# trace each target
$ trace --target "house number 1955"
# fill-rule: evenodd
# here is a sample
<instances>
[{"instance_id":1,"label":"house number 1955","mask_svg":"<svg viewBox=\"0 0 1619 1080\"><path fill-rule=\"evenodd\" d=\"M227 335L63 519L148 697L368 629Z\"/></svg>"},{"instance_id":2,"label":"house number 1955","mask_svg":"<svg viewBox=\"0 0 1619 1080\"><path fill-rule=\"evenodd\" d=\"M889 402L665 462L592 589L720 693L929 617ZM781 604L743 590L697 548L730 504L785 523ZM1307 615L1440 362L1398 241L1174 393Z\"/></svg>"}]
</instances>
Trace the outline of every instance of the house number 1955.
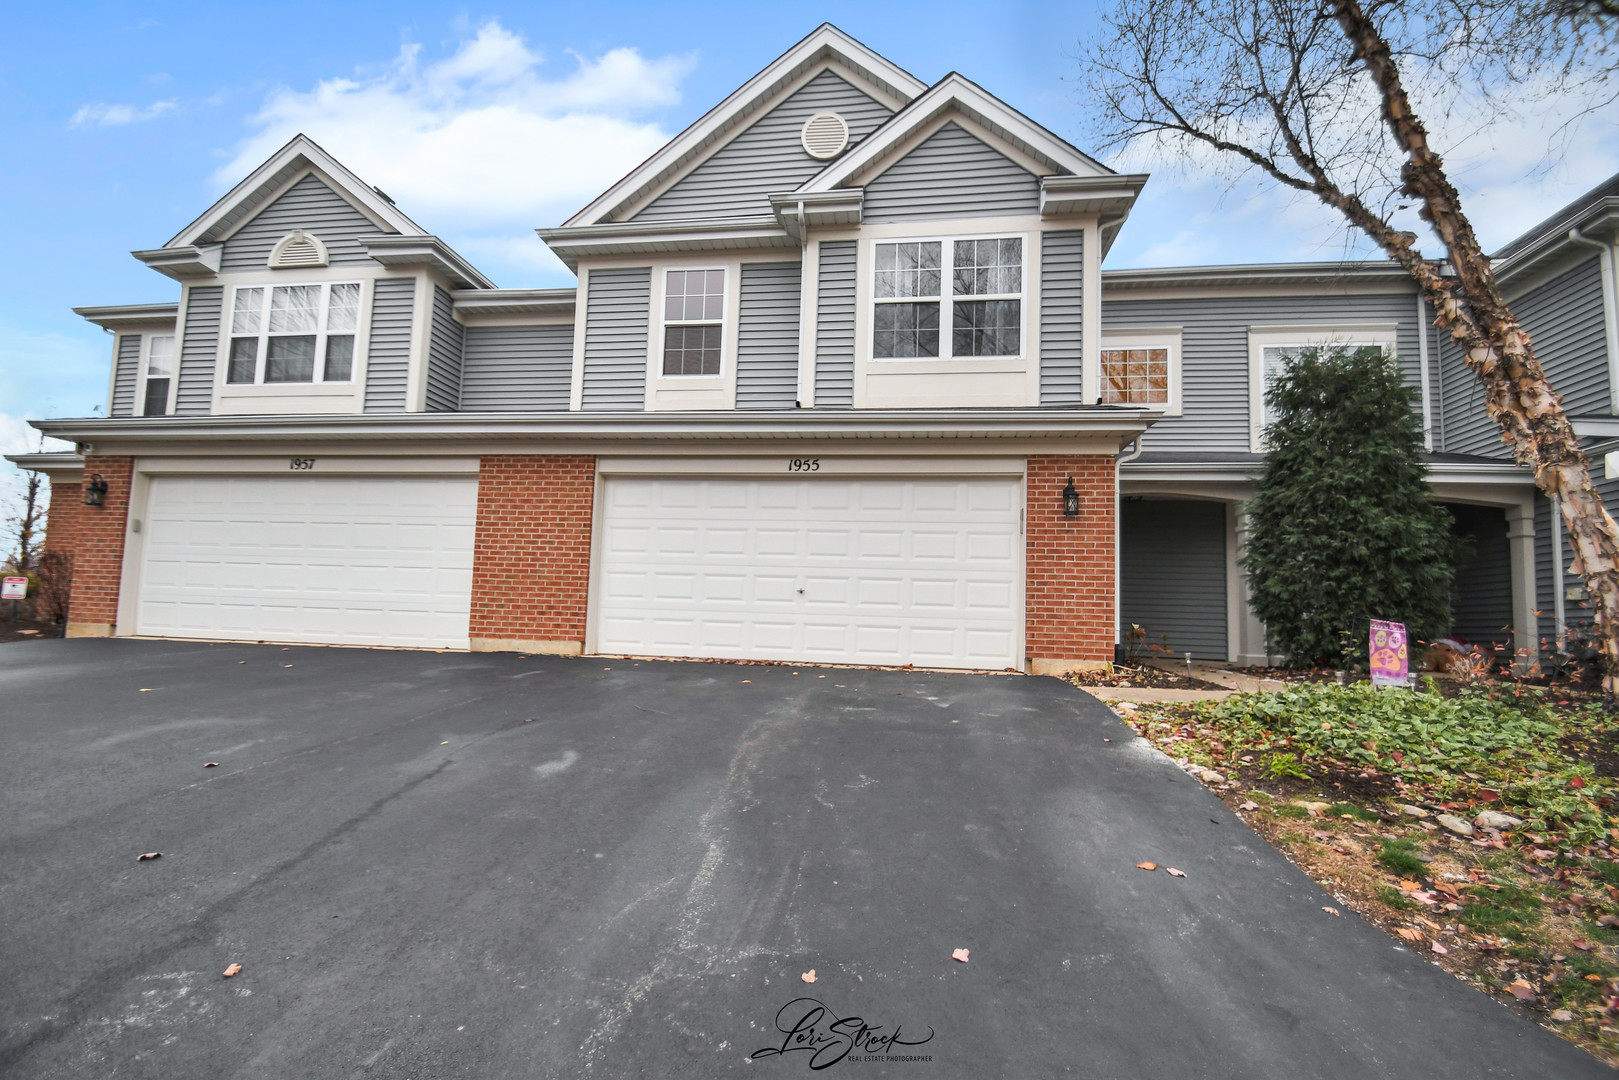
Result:
<instances>
[{"instance_id":1,"label":"house number 1955","mask_svg":"<svg viewBox=\"0 0 1619 1080\"><path fill-rule=\"evenodd\" d=\"M793 472L811 472L818 471L820 467L819 458L793 458L789 460L788 471Z\"/></svg>"},{"instance_id":2,"label":"house number 1955","mask_svg":"<svg viewBox=\"0 0 1619 1080\"><path fill-rule=\"evenodd\" d=\"M290 469L293 471L309 471L313 469L315 465L315 459L311 457L294 457L290 459Z\"/></svg>"}]
</instances>

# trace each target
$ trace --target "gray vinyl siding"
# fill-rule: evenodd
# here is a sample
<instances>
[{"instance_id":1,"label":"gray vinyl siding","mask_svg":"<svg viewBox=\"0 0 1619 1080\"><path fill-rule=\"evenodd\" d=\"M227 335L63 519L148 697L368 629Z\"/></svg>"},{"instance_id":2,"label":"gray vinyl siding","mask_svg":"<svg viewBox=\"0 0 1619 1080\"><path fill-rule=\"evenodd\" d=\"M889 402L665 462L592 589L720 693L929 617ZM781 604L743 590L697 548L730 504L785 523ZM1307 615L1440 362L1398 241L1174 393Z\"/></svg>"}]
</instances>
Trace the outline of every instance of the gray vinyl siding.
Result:
<instances>
[{"instance_id":1,"label":"gray vinyl siding","mask_svg":"<svg viewBox=\"0 0 1619 1080\"><path fill-rule=\"evenodd\" d=\"M1551 523L1552 502L1537 491L1535 497L1536 600L1535 608L1539 613L1539 631L1544 647L1550 648L1556 639L1555 600L1558 591L1552 558ZM1619 479L1606 480L1602 461L1599 457L1592 465L1592 478L1604 503L1611 514L1619 505ZM1587 600L1564 599L1566 625L1577 633L1588 630L1594 616ZM1559 523L1563 552L1563 569L1562 588L1585 588L1583 579L1569 571L1574 562L1566 528Z\"/></svg>"},{"instance_id":2,"label":"gray vinyl siding","mask_svg":"<svg viewBox=\"0 0 1619 1080\"><path fill-rule=\"evenodd\" d=\"M1570 416L1611 415L1601 271L1598 253L1593 252L1591 257L1511 302L1512 308L1530 334L1537 355Z\"/></svg>"},{"instance_id":3,"label":"gray vinyl siding","mask_svg":"<svg viewBox=\"0 0 1619 1080\"><path fill-rule=\"evenodd\" d=\"M1312 325L1344 322L1396 324L1396 348L1406 382L1420 389L1420 363L1414 293L1338 296L1254 297L1199 296L1162 300L1111 300L1103 293L1102 327L1182 327L1182 416L1159 419L1143 437L1143 450L1190 452L1249 452L1249 327L1257 325ZM1094 396L1096 387L1085 391Z\"/></svg>"},{"instance_id":4,"label":"gray vinyl siding","mask_svg":"<svg viewBox=\"0 0 1619 1080\"><path fill-rule=\"evenodd\" d=\"M1510 544L1505 513L1501 508L1459 504L1446 504L1453 517L1453 532L1467 540L1473 550L1469 561L1457 571L1453 582L1451 599L1452 617L1451 636L1472 644L1512 646L1512 590Z\"/></svg>"},{"instance_id":5,"label":"gray vinyl siding","mask_svg":"<svg viewBox=\"0 0 1619 1080\"><path fill-rule=\"evenodd\" d=\"M135 415L135 400L138 381L141 344L142 337L138 334L122 334L117 338L118 344L114 360L115 366L113 392L108 415L118 417L127 417Z\"/></svg>"},{"instance_id":6,"label":"gray vinyl siding","mask_svg":"<svg viewBox=\"0 0 1619 1080\"><path fill-rule=\"evenodd\" d=\"M453 301L447 292L435 285L433 291L433 310L430 334L426 394L426 411L457 411L460 406L462 376L463 328L453 317Z\"/></svg>"},{"instance_id":7,"label":"gray vinyl siding","mask_svg":"<svg viewBox=\"0 0 1619 1080\"><path fill-rule=\"evenodd\" d=\"M588 410L644 410L649 338L650 298L650 268L589 269L581 408Z\"/></svg>"},{"instance_id":8,"label":"gray vinyl siding","mask_svg":"<svg viewBox=\"0 0 1619 1080\"><path fill-rule=\"evenodd\" d=\"M1227 660L1226 504L1214 501L1125 499L1121 504L1119 553L1121 641L1134 623L1146 629L1146 645L1165 644L1176 659L1191 651L1195 659Z\"/></svg>"},{"instance_id":9,"label":"gray vinyl siding","mask_svg":"<svg viewBox=\"0 0 1619 1080\"><path fill-rule=\"evenodd\" d=\"M951 121L865 186L862 220L871 223L940 218L1034 214L1039 212L1040 179Z\"/></svg>"},{"instance_id":10,"label":"gray vinyl siding","mask_svg":"<svg viewBox=\"0 0 1619 1080\"><path fill-rule=\"evenodd\" d=\"M574 329L572 324L527 326L473 326L465 327L460 408L466 411L567 411L570 405L572 378Z\"/></svg>"},{"instance_id":11,"label":"gray vinyl siding","mask_svg":"<svg viewBox=\"0 0 1619 1080\"><path fill-rule=\"evenodd\" d=\"M793 409L798 396L798 360L801 295L801 263L744 264L741 270L736 382L736 409Z\"/></svg>"},{"instance_id":12,"label":"gray vinyl siding","mask_svg":"<svg viewBox=\"0 0 1619 1080\"><path fill-rule=\"evenodd\" d=\"M366 412L405 412L407 407L407 389L411 347L415 280L411 278L384 278L376 281L374 288L367 366L364 408Z\"/></svg>"},{"instance_id":13,"label":"gray vinyl siding","mask_svg":"<svg viewBox=\"0 0 1619 1080\"><path fill-rule=\"evenodd\" d=\"M379 235L382 231L373 222L314 175L310 174L300 180L256 215L225 241L221 255L221 271L263 270L275 244L295 229L302 229L318 237L327 248L330 264L372 263L355 237Z\"/></svg>"},{"instance_id":14,"label":"gray vinyl siding","mask_svg":"<svg viewBox=\"0 0 1619 1080\"><path fill-rule=\"evenodd\" d=\"M1043 232L1041 240L1040 357L1040 403L1050 406L1083 404L1082 370L1083 322L1083 231Z\"/></svg>"},{"instance_id":15,"label":"gray vinyl siding","mask_svg":"<svg viewBox=\"0 0 1619 1080\"><path fill-rule=\"evenodd\" d=\"M828 162L811 157L801 146L801 128L816 112L836 112L848 123L851 149L892 115L891 110L830 71L824 71L739 134L634 216L637 221L729 218L770 215L769 193L794 190L824 168Z\"/></svg>"},{"instance_id":16,"label":"gray vinyl siding","mask_svg":"<svg viewBox=\"0 0 1619 1080\"><path fill-rule=\"evenodd\" d=\"M815 404L819 407L853 407L856 288L856 241L851 241L821 242L819 250L816 333Z\"/></svg>"},{"instance_id":17,"label":"gray vinyl siding","mask_svg":"<svg viewBox=\"0 0 1619 1080\"><path fill-rule=\"evenodd\" d=\"M1509 302L1511 307L1531 336L1537 356L1571 416L1611 414L1600 265L1596 252L1557 276ZM1485 413L1485 386L1464 363L1460 348L1444 333L1438 351L1444 451L1511 459L1511 451L1501 440L1500 426Z\"/></svg>"},{"instance_id":18,"label":"gray vinyl siding","mask_svg":"<svg viewBox=\"0 0 1619 1080\"><path fill-rule=\"evenodd\" d=\"M175 414L180 415L206 415L210 413L215 382L215 370L220 330L223 286L191 286L186 291L183 337L180 352Z\"/></svg>"}]
</instances>

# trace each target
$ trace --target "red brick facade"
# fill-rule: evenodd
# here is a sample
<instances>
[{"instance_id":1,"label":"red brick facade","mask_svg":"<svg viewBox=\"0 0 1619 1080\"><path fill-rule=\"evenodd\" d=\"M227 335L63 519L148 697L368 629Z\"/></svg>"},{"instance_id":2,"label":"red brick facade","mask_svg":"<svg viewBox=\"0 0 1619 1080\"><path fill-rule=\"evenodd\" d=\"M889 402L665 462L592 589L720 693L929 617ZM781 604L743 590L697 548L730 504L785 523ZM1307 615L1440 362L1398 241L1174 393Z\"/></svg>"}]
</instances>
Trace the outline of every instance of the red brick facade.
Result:
<instances>
[{"instance_id":1,"label":"red brick facade","mask_svg":"<svg viewBox=\"0 0 1619 1080\"><path fill-rule=\"evenodd\" d=\"M109 486L101 506L83 506L82 496L71 487L64 491L70 501L76 496L79 501L67 529L73 546L74 568L68 636L101 636L112 632L117 615L133 464L132 457L91 457L85 459L84 477L86 482L99 473ZM53 508L57 491L53 488Z\"/></svg>"},{"instance_id":2,"label":"red brick facade","mask_svg":"<svg viewBox=\"0 0 1619 1080\"><path fill-rule=\"evenodd\" d=\"M50 502L48 512L43 550L72 556L76 549L78 531L84 514L92 509L84 506L82 500L82 483L78 478L69 481L54 477L51 482Z\"/></svg>"},{"instance_id":3,"label":"red brick facade","mask_svg":"<svg viewBox=\"0 0 1619 1080\"><path fill-rule=\"evenodd\" d=\"M1110 455L1030 456L1027 463L1026 654L1034 670L1050 670L1068 661L1099 662L1112 660L1115 637L1115 459ZM1080 496L1079 517L1063 517L1061 494L1070 475Z\"/></svg>"},{"instance_id":4,"label":"red brick facade","mask_svg":"<svg viewBox=\"0 0 1619 1080\"><path fill-rule=\"evenodd\" d=\"M536 455L501 455L483 457L480 462L470 633L475 648L503 646L551 651L580 651L584 645L595 482L595 459L590 456Z\"/></svg>"}]
</instances>

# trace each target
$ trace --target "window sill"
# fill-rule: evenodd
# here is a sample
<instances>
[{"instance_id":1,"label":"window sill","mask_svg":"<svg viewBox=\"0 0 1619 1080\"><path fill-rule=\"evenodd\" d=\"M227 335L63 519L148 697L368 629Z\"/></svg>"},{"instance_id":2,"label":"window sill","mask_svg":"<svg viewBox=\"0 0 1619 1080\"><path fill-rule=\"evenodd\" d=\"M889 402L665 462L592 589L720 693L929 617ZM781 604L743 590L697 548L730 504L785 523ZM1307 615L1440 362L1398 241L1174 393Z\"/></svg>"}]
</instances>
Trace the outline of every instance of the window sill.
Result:
<instances>
[{"instance_id":1,"label":"window sill","mask_svg":"<svg viewBox=\"0 0 1619 1080\"><path fill-rule=\"evenodd\" d=\"M248 398L270 396L306 395L313 396L351 396L357 392L359 384L352 381L340 383L313 383L297 382L250 384L227 384L219 389L220 398L239 397Z\"/></svg>"}]
</instances>

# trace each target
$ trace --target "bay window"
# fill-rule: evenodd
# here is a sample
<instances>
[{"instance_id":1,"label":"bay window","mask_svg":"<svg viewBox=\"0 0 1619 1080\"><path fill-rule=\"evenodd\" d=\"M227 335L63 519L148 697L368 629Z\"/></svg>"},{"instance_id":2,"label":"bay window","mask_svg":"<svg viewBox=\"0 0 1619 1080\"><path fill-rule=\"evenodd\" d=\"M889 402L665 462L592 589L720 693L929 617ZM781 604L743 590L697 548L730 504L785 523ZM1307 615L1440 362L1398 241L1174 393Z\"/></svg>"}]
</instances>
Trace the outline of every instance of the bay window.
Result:
<instances>
[{"instance_id":1,"label":"bay window","mask_svg":"<svg viewBox=\"0 0 1619 1080\"><path fill-rule=\"evenodd\" d=\"M360 283L322 284L240 287L235 290L231 318L226 382L232 384L328 383L352 381L357 327L359 323Z\"/></svg>"},{"instance_id":2,"label":"bay window","mask_svg":"<svg viewBox=\"0 0 1619 1080\"><path fill-rule=\"evenodd\" d=\"M879 359L999 357L1019 357L1022 347L1023 240L1019 237L1002 237L877 243L874 249L872 356Z\"/></svg>"}]
</instances>

